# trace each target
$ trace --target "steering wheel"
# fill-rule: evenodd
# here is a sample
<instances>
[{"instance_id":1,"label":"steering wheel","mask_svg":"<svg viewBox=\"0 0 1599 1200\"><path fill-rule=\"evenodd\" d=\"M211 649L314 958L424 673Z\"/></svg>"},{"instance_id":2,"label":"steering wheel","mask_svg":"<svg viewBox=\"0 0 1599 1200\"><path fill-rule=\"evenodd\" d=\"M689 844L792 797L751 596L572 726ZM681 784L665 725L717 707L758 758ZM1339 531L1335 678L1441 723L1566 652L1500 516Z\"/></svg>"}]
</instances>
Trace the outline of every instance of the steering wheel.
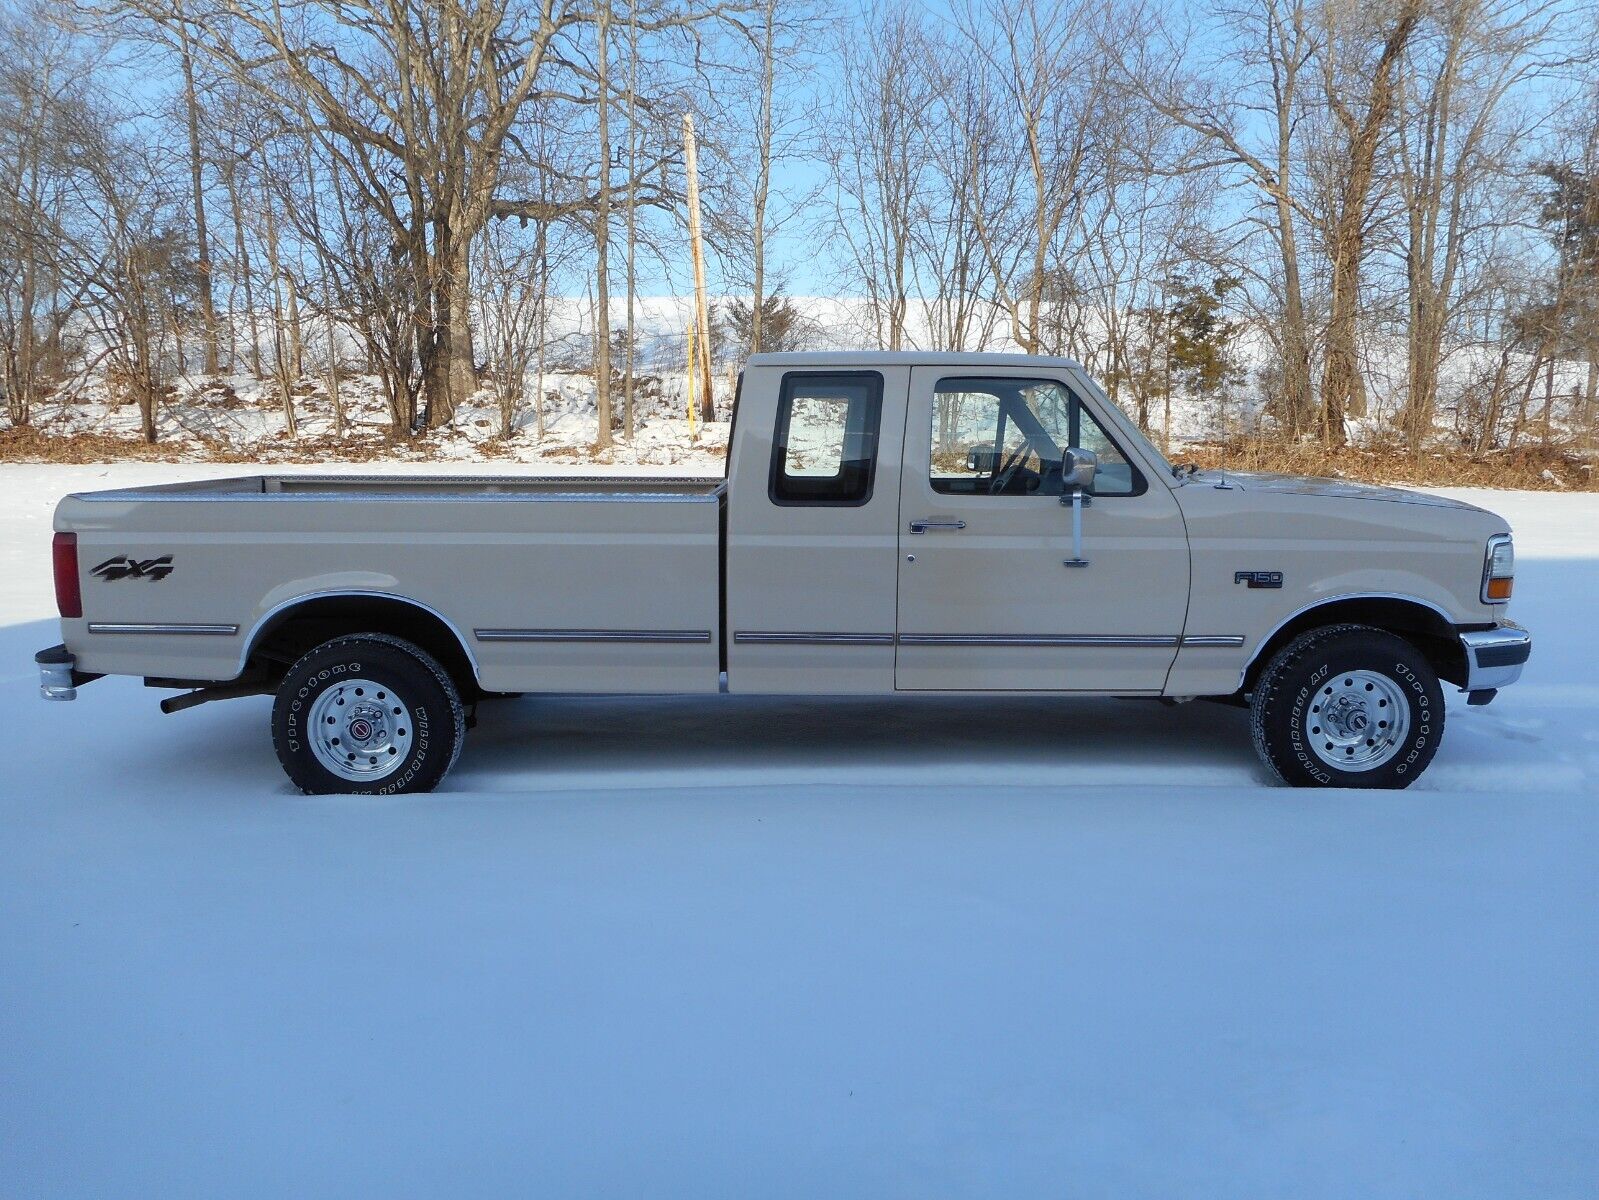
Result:
<instances>
[{"instance_id":1,"label":"steering wheel","mask_svg":"<svg viewBox=\"0 0 1599 1200\"><path fill-rule=\"evenodd\" d=\"M1028 446L1024 445L1012 453L1002 466L1000 471L996 473L988 488L988 495L997 495L1004 494L1021 465L1028 450Z\"/></svg>"}]
</instances>

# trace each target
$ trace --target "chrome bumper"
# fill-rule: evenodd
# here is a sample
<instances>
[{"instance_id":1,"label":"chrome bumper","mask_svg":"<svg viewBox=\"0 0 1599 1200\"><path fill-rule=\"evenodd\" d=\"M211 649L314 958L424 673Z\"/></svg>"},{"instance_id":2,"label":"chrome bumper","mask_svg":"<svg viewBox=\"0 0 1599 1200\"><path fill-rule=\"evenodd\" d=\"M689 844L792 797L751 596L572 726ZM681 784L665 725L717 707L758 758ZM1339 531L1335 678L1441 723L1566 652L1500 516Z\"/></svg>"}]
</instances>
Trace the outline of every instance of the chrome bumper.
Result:
<instances>
[{"instance_id":1,"label":"chrome bumper","mask_svg":"<svg viewBox=\"0 0 1599 1200\"><path fill-rule=\"evenodd\" d=\"M79 676L75 669L75 658L62 644L36 653L35 658L40 674L40 692L43 699L55 701L70 701L76 699Z\"/></svg>"},{"instance_id":2,"label":"chrome bumper","mask_svg":"<svg viewBox=\"0 0 1599 1200\"><path fill-rule=\"evenodd\" d=\"M1507 621L1487 630L1464 632L1459 635L1466 663L1466 679L1462 688L1469 693L1494 691L1515 682L1519 677L1531 652L1531 636L1524 628Z\"/></svg>"}]
</instances>

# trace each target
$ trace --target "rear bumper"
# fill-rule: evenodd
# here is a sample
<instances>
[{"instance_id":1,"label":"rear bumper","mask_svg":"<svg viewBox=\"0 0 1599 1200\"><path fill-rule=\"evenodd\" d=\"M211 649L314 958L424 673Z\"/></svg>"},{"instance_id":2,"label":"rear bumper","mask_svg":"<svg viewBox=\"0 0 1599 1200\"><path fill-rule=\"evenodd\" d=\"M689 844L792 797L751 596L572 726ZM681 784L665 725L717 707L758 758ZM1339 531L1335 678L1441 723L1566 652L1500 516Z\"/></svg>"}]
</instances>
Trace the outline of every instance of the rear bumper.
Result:
<instances>
[{"instance_id":1,"label":"rear bumper","mask_svg":"<svg viewBox=\"0 0 1599 1200\"><path fill-rule=\"evenodd\" d=\"M1466 679L1462 689L1468 692L1494 691L1517 681L1530 656L1531 648L1531 633L1512 622L1506 621L1490 629L1464 632L1459 635L1466 665Z\"/></svg>"},{"instance_id":2,"label":"rear bumper","mask_svg":"<svg viewBox=\"0 0 1599 1200\"><path fill-rule=\"evenodd\" d=\"M40 673L40 692L43 699L57 701L75 700L77 687L102 677L97 673L88 673L77 670L75 656L68 651L64 645L57 645L36 653L35 661Z\"/></svg>"}]
</instances>

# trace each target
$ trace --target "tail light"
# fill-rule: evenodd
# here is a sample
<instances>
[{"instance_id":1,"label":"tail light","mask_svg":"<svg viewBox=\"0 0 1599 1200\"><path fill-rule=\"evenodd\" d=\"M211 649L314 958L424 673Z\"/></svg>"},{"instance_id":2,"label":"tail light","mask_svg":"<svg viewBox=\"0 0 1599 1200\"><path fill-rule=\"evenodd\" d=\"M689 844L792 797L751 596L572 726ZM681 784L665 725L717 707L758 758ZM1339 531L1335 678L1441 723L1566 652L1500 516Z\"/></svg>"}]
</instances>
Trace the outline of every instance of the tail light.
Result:
<instances>
[{"instance_id":1,"label":"tail light","mask_svg":"<svg viewBox=\"0 0 1599 1200\"><path fill-rule=\"evenodd\" d=\"M59 613L64 618L82 618L82 606L78 562L76 534L59 532L54 535L53 546L53 565L55 590Z\"/></svg>"},{"instance_id":2,"label":"tail light","mask_svg":"<svg viewBox=\"0 0 1599 1200\"><path fill-rule=\"evenodd\" d=\"M1489 539L1486 552L1481 598L1486 603L1502 603L1511 599L1514 579L1514 555L1512 539L1509 535L1495 535Z\"/></svg>"}]
</instances>

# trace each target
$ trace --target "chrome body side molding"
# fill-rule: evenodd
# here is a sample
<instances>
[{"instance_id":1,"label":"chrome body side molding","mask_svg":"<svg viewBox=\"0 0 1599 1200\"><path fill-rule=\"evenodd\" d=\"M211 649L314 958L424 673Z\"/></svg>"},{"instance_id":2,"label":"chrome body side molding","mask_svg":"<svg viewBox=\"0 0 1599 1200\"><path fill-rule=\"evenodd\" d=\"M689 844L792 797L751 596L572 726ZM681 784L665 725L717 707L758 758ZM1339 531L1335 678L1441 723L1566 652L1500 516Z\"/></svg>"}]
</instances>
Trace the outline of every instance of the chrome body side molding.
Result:
<instances>
[{"instance_id":1,"label":"chrome body side molding","mask_svg":"<svg viewBox=\"0 0 1599 1200\"><path fill-rule=\"evenodd\" d=\"M898 640L899 645L915 646L1082 647L1172 648L1180 644L1177 636L1153 635L1035 635L1010 634L900 634Z\"/></svg>"},{"instance_id":2,"label":"chrome body side molding","mask_svg":"<svg viewBox=\"0 0 1599 1200\"><path fill-rule=\"evenodd\" d=\"M156 623L112 623L90 622L87 627L90 634L181 635L235 636L239 631L239 626L234 624Z\"/></svg>"},{"instance_id":3,"label":"chrome body side molding","mask_svg":"<svg viewBox=\"0 0 1599 1200\"><path fill-rule=\"evenodd\" d=\"M749 645L893 645L896 639L893 633L815 632L738 631L733 634L734 644Z\"/></svg>"},{"instance_id":4,"label":"chrome body side molding","mask_svg":"<svg viewBox=\"0 0 1599 1200\"><path fill-rule=\"evenodd\" d=\"M628 630L606 629L507 629L473 629L473 636L480 642L520 642L565 643L599 642L608 643L709 643L714 639L710 630Z\"/></svg>"},{"instance_id":5,"label":"chrome body side molding","mask_svg":"<svg viewBox=\"0 0 1599 1200\"><path fill-rule=\"evenodd\" d=\"M1179 645L1178 638L1164 635L1095 635L945 634L829 633L758 631L738 631L733 636L735 644L860 645L976 646L1031 646L1163 648ZM1244 643L1244 635L1191 635L1180 638L1180 645L1187 647L1241 647Z\"/></svg>"}]
</instances>

